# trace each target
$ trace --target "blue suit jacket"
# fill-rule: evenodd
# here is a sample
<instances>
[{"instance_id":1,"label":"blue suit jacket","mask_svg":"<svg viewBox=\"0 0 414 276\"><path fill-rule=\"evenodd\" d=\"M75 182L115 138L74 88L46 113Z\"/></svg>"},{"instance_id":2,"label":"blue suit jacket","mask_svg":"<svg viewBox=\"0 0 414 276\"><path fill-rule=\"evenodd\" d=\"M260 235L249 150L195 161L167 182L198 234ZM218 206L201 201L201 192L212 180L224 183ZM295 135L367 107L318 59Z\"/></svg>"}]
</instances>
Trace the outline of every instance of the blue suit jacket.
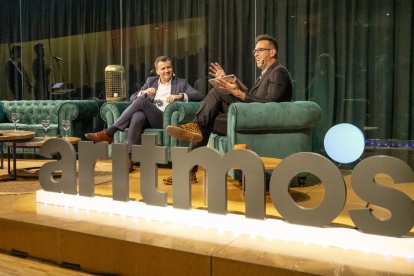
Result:
<instances>
[{"instance_id":1,"label":"blue suit jacket","mask_svg":"<svg viewBox=\"0 0 414 276\"><path fill-rule=\"evenodd\" d=\"M188 101L191 102L201 101L203 98L200 92L196 90L188 84L187 80L174 77L172 77L171 84L171 95L177 95L181 93L185 93L188 97ZM139 91L135 93L130 97L130 101L132 102L138 97L138 93L151 87L157 90L158 88L159 76L154 77L149 77L146 82ZM155 95L146 95L146 97L149 101L153 102Z\"/></svg>"}]
</instances>

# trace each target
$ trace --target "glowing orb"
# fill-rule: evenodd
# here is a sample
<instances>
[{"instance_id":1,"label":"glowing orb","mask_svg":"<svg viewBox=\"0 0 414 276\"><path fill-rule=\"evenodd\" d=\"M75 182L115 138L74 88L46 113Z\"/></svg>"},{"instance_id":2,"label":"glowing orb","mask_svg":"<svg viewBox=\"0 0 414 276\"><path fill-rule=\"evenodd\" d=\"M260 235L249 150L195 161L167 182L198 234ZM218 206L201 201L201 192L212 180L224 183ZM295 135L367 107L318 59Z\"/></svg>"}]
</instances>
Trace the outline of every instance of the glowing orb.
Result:
<instances>
[{"instance_id":1,"label":"glowing orb","mask_svg":"<svg viewBox=\"0 0 414 276\"><path fill-rule=\"evenodd\" d=\"M329 157L336 161L340 163L350 163L358 159L362 154L364 150L365 144L365 139L363 134L361 130L352 124L343 123L334 126L327 132L325 136L324 143L325 149Z\"/></svg>"}]
</instances>

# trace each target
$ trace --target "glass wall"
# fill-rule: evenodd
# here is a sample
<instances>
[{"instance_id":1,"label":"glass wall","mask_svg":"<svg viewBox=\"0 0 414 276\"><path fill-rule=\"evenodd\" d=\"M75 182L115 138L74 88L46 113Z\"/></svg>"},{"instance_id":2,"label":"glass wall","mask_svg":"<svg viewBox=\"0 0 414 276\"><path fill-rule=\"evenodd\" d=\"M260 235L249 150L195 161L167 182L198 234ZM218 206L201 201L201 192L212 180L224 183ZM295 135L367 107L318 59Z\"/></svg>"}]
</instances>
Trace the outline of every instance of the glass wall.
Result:
<instances>
[{"instance_id":1,"label":"glass wall","mask_svg":"<svg viewBox=\"0 0 414 276\"><path fill-rule=\"evenodd\" d=\"M266 33L276 38L279 43L278 59L290 72L294 84L293 101L306 100L317 102L322 110L322 119L313 132L313 151L326 156L323 143L326 132L334 125L345 122L352 123L362 130L367 141L363 158L373 155L389 155L402 159L414 167L414 71L413 0L363 0L357 1L335 0L211 0L207 1L187 0L31 0L0 0L2 24L0 31L0 59L4 64L0 73L0 100L69 99L105 98L104 71L108 64L122 64L126 70L128 94L137 91L154 71L154 59L161 54L172 58L174 71L177 77L186 78L191 85L206 95L211 87L208 82L208 67L211 62L219 62L227 72L237 75L247 87L251 88L260 72L250 51L255 48L254 37ZM74 91L61 95L53 95L52 88L57 83L66 83L60 88Z\"/></svg>"}]
</instances>

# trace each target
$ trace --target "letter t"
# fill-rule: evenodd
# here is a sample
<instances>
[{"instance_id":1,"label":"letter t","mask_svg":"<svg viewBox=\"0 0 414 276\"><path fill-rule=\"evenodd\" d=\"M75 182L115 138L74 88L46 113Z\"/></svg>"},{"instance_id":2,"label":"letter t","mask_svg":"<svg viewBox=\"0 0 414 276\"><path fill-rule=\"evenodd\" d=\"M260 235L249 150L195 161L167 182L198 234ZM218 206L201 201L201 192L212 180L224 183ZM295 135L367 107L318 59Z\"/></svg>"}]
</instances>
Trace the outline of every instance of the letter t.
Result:
<instances>
[{"instance_id":1,"label":"letter t","mask_svg":"<svg viewBox=\"0 0 414 276\"><path fill-rule=\"evenodd\" d=\"M140 162L140 168L141 180L140 182L141 192L144 202L149 205L159 206L163 207L167 206L167 198L168 194L165 192L158 191L158 168L157 164L168 164L167 153L167 147L163 147L157 146L157 135L148 135L142 134L142 146L136 145L132 146L132 161L136 162Z\"/></svg>"}]
</instances>

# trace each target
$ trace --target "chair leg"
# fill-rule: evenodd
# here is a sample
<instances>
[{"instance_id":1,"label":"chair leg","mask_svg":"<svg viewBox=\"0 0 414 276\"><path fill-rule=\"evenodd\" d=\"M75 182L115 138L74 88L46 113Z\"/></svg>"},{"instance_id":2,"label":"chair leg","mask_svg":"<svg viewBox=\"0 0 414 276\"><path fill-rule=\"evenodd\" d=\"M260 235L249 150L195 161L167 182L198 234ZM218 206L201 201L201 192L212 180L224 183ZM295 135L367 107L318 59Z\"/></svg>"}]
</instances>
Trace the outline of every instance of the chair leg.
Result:
<instances>
[{"instance_id":1,"label":"chair leg","mask_svg":"<svg viewBox=\"0 0 414 276\"><path fill-rule=\"evenodd\" d=\"M298 183L299 187L305 187L306 185L306 183L307 177L298 177L297 180L298 178Z\"/></svg>"}]
</instances>

